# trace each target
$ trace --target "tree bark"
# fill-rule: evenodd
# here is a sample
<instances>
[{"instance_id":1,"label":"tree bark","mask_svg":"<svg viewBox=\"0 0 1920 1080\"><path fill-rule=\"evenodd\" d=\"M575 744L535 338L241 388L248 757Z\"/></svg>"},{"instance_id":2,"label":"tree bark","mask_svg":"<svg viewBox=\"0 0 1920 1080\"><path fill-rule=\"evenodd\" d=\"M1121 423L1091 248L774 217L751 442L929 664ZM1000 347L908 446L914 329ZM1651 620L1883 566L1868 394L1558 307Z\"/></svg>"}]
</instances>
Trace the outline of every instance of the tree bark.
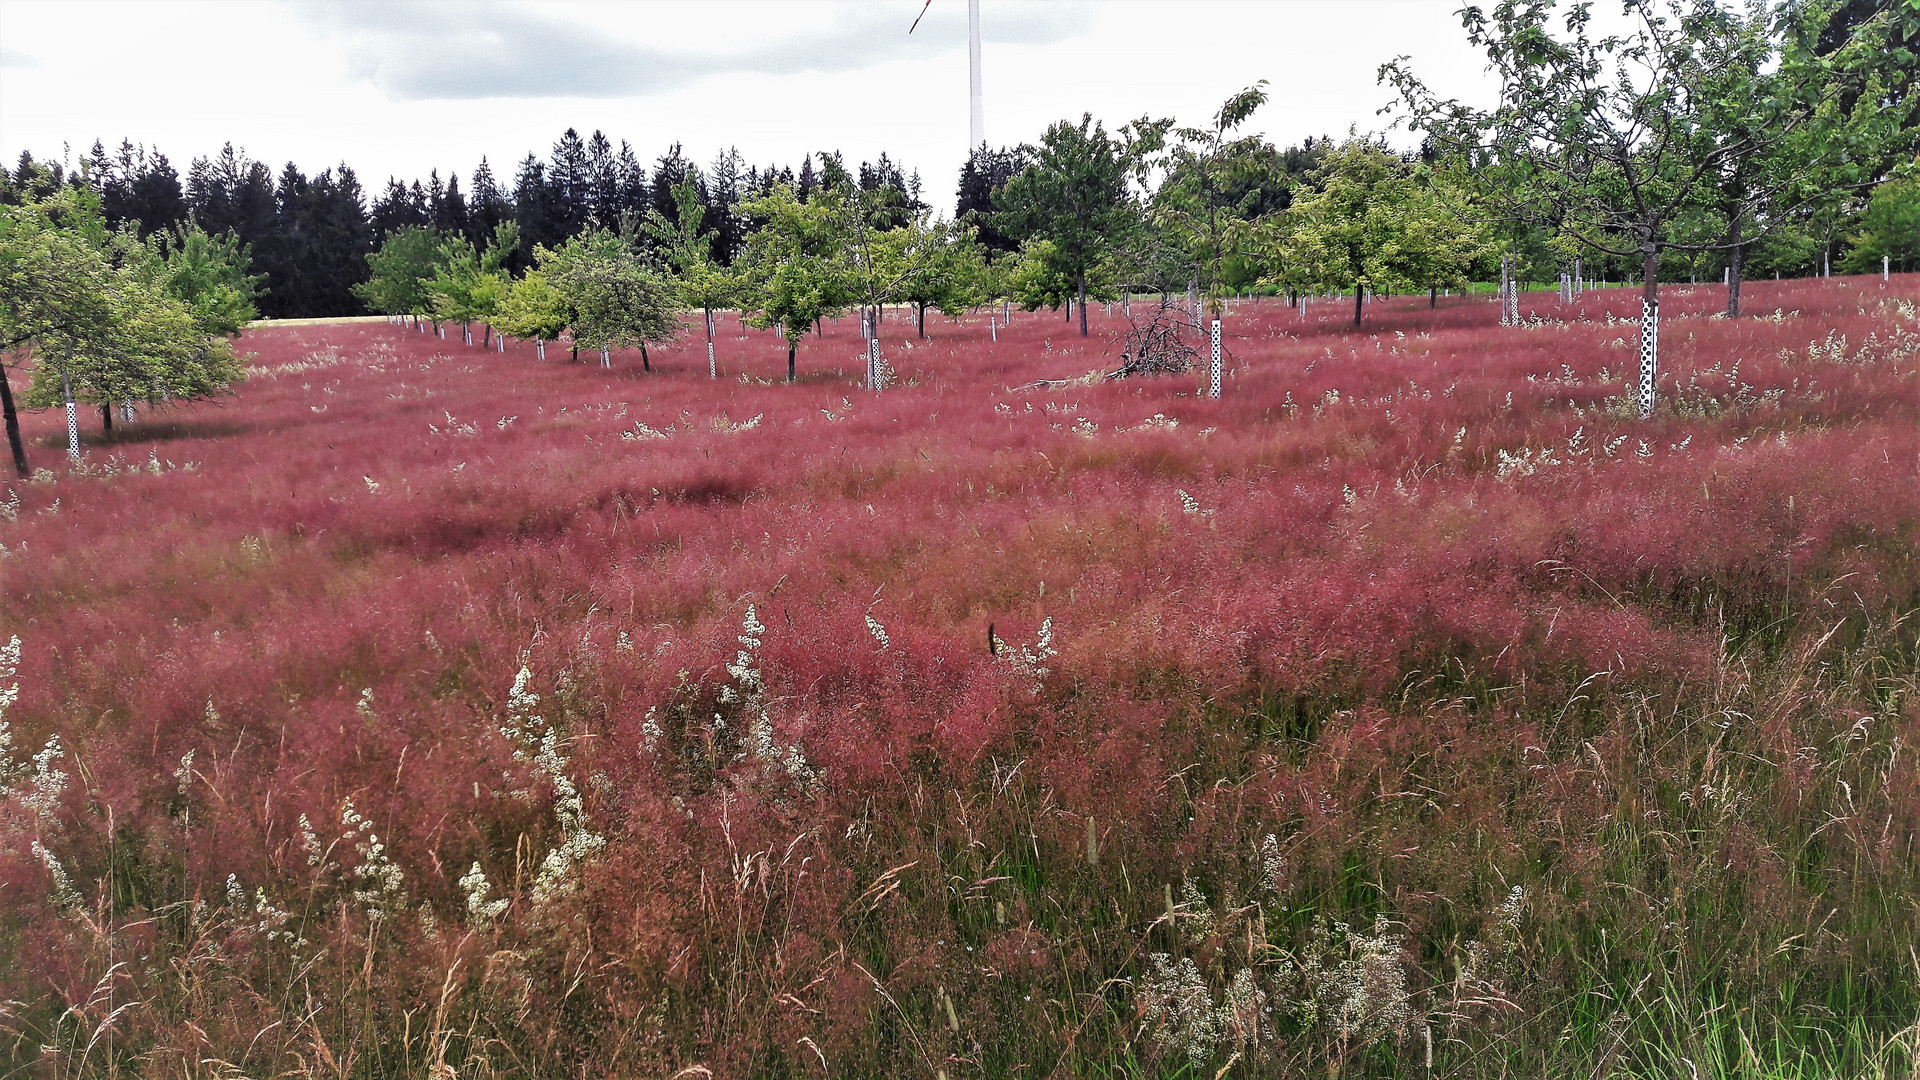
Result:
<instances>
[{"instance_id":1,"label":"tree bark","mask_svg":"<svg viewBox=\"0 0 1920 1080\"><path fill-rule=\"evenodd\" d=\"M103 432L111 432L113 426L111 406L104 403L99 406L102 419L103 427Z\"/></svg>"},{"instance_id":2,"label":"tree bark","mask_svg":"<svg viewBox=\"0 0 1920 1080\"><path fill-rule=\"evenodd\" d=\"M643 339L639 344L639 346L643 361L643 370L647 373L651 373L650 359L647 350L646 343Z\"/></svg>"},{"instance_id":3,"label":"tree bark","mask_svg":"<svg viewBox=\"0 0 1920 1080\"><path fill-rule=\"evenodd\" d=\"M491 345L492 337L492 328L490 322L483 322L483 338L482 349L486 348Z\"/></svg>"},{"instance_id":4,"label":"tree bark","mask_svg":"<svg viewBox=\"0 0 1920 1080\"><path fill-rule=\"evenodd\" d=\"M1084 337L1090 336L1086 308L1087 289L1084 271L1077 275L1077 282L1076 286L1079 310L1080 333Z\"/></svg>"},{"instance_id":5,"label":"tree bark","mask_svg":"<svg viewBox=\"0 0 1920 1080\"><path fill-rule=\"evenodd\" d=\"M792 383L796 381L796 346L789 340L787 382Z\"/></svg>"},{"instance_id":6,"label":"tree bark","mask_svg":"<svg viewBox=\"0 0 1920 1080\"><path fill-rule=\"evenodd\" d=\"M4 422L14 464L19 477L26 478L31 474L23 442L17 413L7 373L4 364L0 364L0 411L4 411Z\"/></svg>"},{"instance_id":7,"label":"tree bark","mask_svg":"<svg viewBox=\"0 0 1920 1080\"><path fill-rule=\"evenodd\" d=\"M1362 325L1363 304L1365 289L1363 284L1357 282L1355 288L1355 310L1353 325L1357 328Z\"/></svg>"},{"instance_id":8,"label":"tree bark","mask_svg":"<svg viewBox=\"0 0 1920 1080\"><path fill-rule=\"evenodd\" d=\"M1438 290L1437 286L1430 286L1429 293L1430 305L1430 309L1437 309L1437 298Z\"/></svg>"},{"instance_id":9,"label":"tree bark","mask_svg":"<svg viewBox=\"0 0 1920 1080\"><path fill-rule=\"evenodd\" d=\"M926 337L925 324L925 318L926 304L924 301L917 304L917 325L918 335L923 341Z\"/></svg>"},{"instance_id":10,"label":"tree bark","mask_svg":"<svg viewBox=\"0 0 1920 1080\"><path fill-rule=\"evenodd\" d=\"M1737 213L1732 219L1727 314L1729 318L1737 318L1740 313L1740 296L1744 264L1743 217Z\"/></svg>"}]
</instances>

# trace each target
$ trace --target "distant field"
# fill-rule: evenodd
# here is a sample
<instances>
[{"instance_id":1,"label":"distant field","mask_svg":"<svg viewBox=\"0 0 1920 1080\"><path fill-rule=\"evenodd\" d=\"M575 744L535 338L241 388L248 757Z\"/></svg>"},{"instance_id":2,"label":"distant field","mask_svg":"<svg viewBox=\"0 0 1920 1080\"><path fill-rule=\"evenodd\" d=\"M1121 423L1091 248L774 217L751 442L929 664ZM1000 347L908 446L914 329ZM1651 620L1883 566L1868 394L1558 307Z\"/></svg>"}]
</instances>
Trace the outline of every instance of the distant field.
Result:
<instances>
[{"instance_id":1,"label":"distant field","mask_svg":"<svg viewBox=\"0 0 1920 1080\"><path fill-rule=\"evenodd\" d=\"M1523 298L1524 327L1504 330L1489 299L1379 301L1353 332L1351 300L1233 304L1223 398L1199 396L1200 375L1019 389L1114 366L1123 319L1099 309L1085 341L1056 313L1016 313L1011 328L890 313L881 334L897 385L868 393L857 319L803 341L792 386L780 338L722 318L712 382L702 338L611 359L513 340L502 355L372 319L261 321L238 342L251 374L235 395L89 431L83 474L64 472L64 418L26 417L30 454L54 479L0 485L0 637L20 636L19 701L6 710L21 785L50 736L37 803L0 820L0 1027L69 1049L47 1073L282 1076L1611 1076L1908 1074L1897 1036L1920 1016L1919 777L1920 278L1746 283L1747 319L1724 320L1719 287L1667 287L1659 414L1633 420L1622 383L1634 369L1638 290Z\"/></svg>"}]
</instances>

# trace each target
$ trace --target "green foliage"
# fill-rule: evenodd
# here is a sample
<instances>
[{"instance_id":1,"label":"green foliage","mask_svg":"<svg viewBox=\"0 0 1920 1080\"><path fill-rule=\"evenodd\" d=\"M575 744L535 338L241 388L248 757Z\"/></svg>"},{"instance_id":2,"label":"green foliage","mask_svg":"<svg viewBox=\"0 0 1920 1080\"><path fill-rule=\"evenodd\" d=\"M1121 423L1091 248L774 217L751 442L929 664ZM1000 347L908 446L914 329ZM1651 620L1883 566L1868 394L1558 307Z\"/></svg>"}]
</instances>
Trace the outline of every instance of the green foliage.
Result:
<instances>
[{"instance_id":1,"label":"green foliage","mask_svg":"<svg viewBox=\"0 0 1920 1080\"><path fill-rule=\"evenodd\" d=\"M1177 140L1169 150L1169 173L1152 200L1152 223L1169 239L1192 278L1199 283L1215 316L1223 313L1222 299L1230 286L1243 284L1258 273L1249 273L1258 236L1254 221L1261 216L1265 190L1284 179L1277 174L1278 163L1266 141L1258 136L1228 137L1269 99L1263 81L1228 98L1207 127L1176 129Z\"/></svg>"},{"instance_id":2,"label":"green foliage","mask_svg":"<svg viewBox=\"0 0 1920 1080\"><path fill-rule=\"evenodd\" d=\"M393 315L424 315L431 312L433 300L429 286L439 268L442 252L442 237L432 228L412 226L399 229L388 236L378 251L368 257L370 279L354 287L354 292L378 312Z\"/></svg>"},{"instance_id":3,"label":"green foliage","mask_svg":"<svg viewBox=\"0 0 1920 1080\"><path fill-rule=\"evenodd\" d=\"M675 217L671 222L656 210L651 211L642 227L646 235L662 248L673 271L680 301L687 307L707 312L736 303L743 286L739 276L713 262L711 238L702 232L706 214L697 185L689 178L672 187Z\"/></svg>"},{"instance_id":4,"label":"green foliage","mask_svg":"<svg viewBox=\"0 0 1920 1080\"><path fill-rule=\"evenodd\" d=\"M766 222L764 226L749 235L742 264L745 274L747 302L756 310L749 323L760 328L779 327L792 350L817 319L842 312L857 300L855 272L844 232L844 185L817 192L807 202L800 202L791 186L780 184L768 194L745 203L742 211Z\"/></svg>"},{"instance_id":5,"label":"green foliage","mask_svg":"<svg viewBox=\"0 0 1920 1080\"><path fill-rule=\"evenodd\" d=\"M1856 232L1847 237L1850 247L1844 263L1846 269L1860 273L1879 272L1882 256L1889 257L1895 270L1910 271L1920 267L1920 177L1904 177L1891 180L1876 186Z\"/></svg>"},{"instance_id":6,"label":"green foliage","mask_svg":"<svg viewBox=\"0 0 1920 1080\"><path fill-rule=\"evenodd\" d=\"M447 237L440 242L432 276L423 283L431 308L436 317L464 322L493 319L511 287L510 277L503 267L505 258L518 247L518 228L513 222L503 222L497 228L491 244L482 252L477 252L472 243L462 236Z\"/></svg>"},{"instance_id":7,"label":"green foliage","mask_svg":"<svg viewBox=\"0 0 1920 1080\"><path fill-rule=\"evenodd\" d=\"M499 332L522 338L555 339L568 327L570 319L566 298L541 269L532 269L520 280L513 283L493 316Z\"/></svg>"},{"instance_id":8,"label":"green foliage","mask_svg":"<svg viewBox=\"0 0 1920 1080\"><path fill-rule=\"evenodd\" d=\"M250 250L232 234L214 237L193 224L182 224L169 231L157 231L147 239L155 255L166 263L168 291L189 308L202 334L234 337L258 315L256 302L265 274L249 274Z\"/></svg>"},{"instance_id":9,"label":"green foliage","mask_svg":"<svg viewBox=\"0 0 1920 1080\"><path fill-rule=\"evenodd\" d=\"M1146 150L1129 153L1129 146L1113 138L1088 114L1077 124L1062 120L1050 126L1039 146L1029 149L1030 164L996 196L998 228L1019 239L1044 239L1052 245L1052 264L1074 283L1075 292L1082 301L1081 333L1088 332L1083 307L1090 281L1097 285L1097 271L1125 247L1140 224L1139 210L1128 191L1128 178L1137 163L1145 160Z\"/></svg>"},{"instance_id":10,"label":"green foliage","mask_svg":"<svg viewBox=\"0 0 1920 1080\"><path fill-rule=\"evenodd\" d=\"M39 201L0 208L0 331L9 350L27 349L37 362L22 402L29 407L49 407L67 400L103 405L202 397L217 393L245 376L222 332L220 289L202 292L198 282L180 279L188 257L177 267L129 233L107 233L92 193L64 188ZM245 275L236 265L216 271L210 248L202 248L199 269L215 280ZM206 312L189 306L180 290L207 301Z\"/></svg>"},{"instance_id":11,"label":"green foliage","mask_svg":"<svg viewBox=\"0 0 1920 1080\"><path fill-rule=\"evenodd\" d=\"M1425 168L1407 165L1384 148L1353 139L1328 156L1318 179L1318 188L1298 197L1283 221L1266 231L1270 255L1279 268L1272 282L1303 289L1407 289L1459 284L1483 245L1479 235L1444 192L1444 181Z\"/></svg>"},{"instance_id":12,"label":"green foliage","mask_svg":"<svg viewBox=\"0 0 1920 1080\"><path fill-rule=\"evenodd\" d=\"M678 335L678 296L667 276L652 267L619 236L605 230L595 229L571 238L556 249L535 248L539 270L563 300L575 344L597 348L630 347L672 339Z\"/></svg>"}]
</instances>

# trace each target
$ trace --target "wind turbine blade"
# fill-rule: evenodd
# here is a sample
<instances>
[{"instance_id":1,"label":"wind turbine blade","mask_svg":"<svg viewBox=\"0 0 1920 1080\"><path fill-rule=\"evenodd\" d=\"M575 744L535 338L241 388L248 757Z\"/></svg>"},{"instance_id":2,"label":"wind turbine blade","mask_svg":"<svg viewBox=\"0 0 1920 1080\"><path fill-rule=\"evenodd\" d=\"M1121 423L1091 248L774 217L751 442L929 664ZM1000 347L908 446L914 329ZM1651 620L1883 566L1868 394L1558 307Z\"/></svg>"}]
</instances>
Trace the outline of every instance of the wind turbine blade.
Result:
<instances>
[{"instance_id":1,"label":"wind turbine blade","mask_svg":"<svg viewBox=\"0 0 1920 1080\"><path fill-rule=\"evenodd\" d=\"M926 0L922 10L916 17L912 25L909 30L909 36L924 16L926 12L930 7L932 0Z\"/></svg>"}]
</instances>

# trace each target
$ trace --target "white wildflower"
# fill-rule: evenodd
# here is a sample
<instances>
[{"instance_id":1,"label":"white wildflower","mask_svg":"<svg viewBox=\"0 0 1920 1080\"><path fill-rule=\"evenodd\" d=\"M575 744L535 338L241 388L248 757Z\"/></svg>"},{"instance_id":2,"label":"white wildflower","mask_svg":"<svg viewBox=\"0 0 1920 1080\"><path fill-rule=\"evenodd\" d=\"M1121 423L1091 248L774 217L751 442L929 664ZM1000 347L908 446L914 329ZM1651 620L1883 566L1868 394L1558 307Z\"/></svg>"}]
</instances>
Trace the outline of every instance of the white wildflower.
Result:
<instances>
[{"instance_id":1,"label":"white wildflower","mask_svg":"<svg viewBox=\"0 0 1920 1080\"><path fill-rule=\"evenodd\" d=\"M489 901L490 886L480 864L476 861L458 883L465 895L469 927L475 930L486 930L493 920L503 913L509 907L509 901L505 899Z\"/></svg>"}]
</instances>

